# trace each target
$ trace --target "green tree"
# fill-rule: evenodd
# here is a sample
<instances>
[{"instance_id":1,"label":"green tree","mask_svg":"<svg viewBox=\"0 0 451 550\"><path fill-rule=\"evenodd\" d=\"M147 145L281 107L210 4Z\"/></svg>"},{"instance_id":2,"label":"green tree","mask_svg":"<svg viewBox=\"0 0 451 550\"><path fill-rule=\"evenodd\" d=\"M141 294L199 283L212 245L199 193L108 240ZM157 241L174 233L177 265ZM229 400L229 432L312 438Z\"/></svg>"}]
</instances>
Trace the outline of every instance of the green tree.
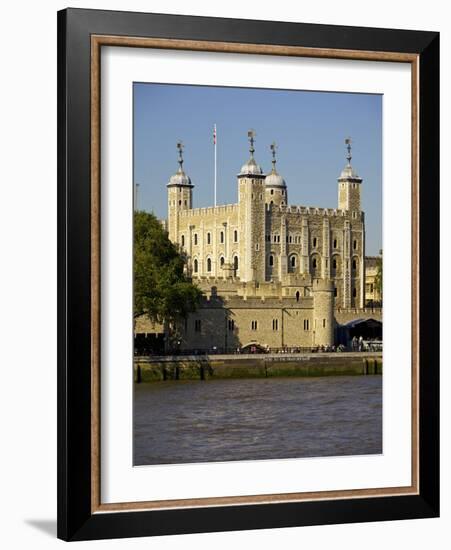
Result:
<instances>
[{"instance_id":1,"label":"green tree","mask_svg":"<svg viewBox=\"0 0 451 550\"><path fill-rule=\"evenodd\" d=\"M143 211L134 212L134 318L146 313L153 322L173 324L179 319L184 318L198 306L202 293L200 289L191 282L184 272L185 258L176 245L172 243L162 225L154 215Z\"/></svg>"}]
</instances>

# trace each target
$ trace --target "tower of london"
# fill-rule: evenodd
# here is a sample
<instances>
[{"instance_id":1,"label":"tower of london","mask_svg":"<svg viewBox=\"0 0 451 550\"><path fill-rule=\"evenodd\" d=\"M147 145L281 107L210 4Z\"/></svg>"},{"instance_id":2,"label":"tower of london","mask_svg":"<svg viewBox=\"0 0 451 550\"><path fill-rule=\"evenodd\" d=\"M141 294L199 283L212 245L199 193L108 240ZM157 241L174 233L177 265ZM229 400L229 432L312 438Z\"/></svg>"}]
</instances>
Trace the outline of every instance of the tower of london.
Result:
<instances>
[{"instance_id":1,"label":"tower of london","mask_svg":"<svg viewBox=\"0 0 451 550\"><path fill-rule=\"evenodd\" d=\"M365 225L361 202L362 179L353 168L350 139L346 139L347 161L337 180L338 201L336 205L290 205L288 184L276 167L276 144L271 144L272 170L265 174L256 158L254 132L249 131L249 157L237 174L237 203L193 209L194 184L183 168L182 143L178 144L179 168L167 183L168 203L167 230L171 241L178 244L186 258L186 271L205 294L201 306L178 327L180 349L227 349L252 345L273 348L313 346L330 346L334 344L335 311L341 308L363 308L365 301Z\"/></svg>"}]
</instances>

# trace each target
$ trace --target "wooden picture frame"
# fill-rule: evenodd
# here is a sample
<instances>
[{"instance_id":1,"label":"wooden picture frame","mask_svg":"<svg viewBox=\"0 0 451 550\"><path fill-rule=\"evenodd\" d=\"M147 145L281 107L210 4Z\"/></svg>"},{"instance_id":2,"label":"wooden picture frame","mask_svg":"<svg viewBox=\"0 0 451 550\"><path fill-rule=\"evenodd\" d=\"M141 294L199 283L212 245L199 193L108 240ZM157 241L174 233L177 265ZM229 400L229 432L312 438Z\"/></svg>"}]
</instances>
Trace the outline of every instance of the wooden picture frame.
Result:
<instances>
[{"instance_id":1,"label":"wooden picture frame","mask_svg":"<svg viewBox=\"0 0 451 550\"><path fill-rule=\"evenodd\" d=\"M380 29L92 10L68 9L58 13L58 330L58 537L67 540L79 540L354 522L433 517L439 515L439 299L438 295L439 251L439 34L431 32ZM100 124L100 51L103 46L173 49L341 59L402 62L411 64L412 70L412 377L412 482L410 487L257 496L156 502L104 504L100 500L100 389Z\"/></svg>"}]
</instances>

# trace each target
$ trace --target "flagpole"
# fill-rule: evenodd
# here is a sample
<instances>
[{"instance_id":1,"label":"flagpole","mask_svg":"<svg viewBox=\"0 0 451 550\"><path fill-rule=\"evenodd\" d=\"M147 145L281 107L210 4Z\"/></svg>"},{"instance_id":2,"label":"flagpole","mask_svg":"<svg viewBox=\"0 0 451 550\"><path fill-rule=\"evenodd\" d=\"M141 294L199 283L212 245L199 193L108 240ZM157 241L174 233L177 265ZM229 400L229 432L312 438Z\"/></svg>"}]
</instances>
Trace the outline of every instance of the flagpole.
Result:
<instances>
[{"instance_id":1,"label":"flagpole","mask_svg":"<svg viewBox=\"0 0 451 550\"><path fill-rule=\"evenodd\" d=\"M216 143L217 139L216 130L216 124L214 124L214 205L216 208L217 204L217 156Z\"/></svg>"}]
</instances>

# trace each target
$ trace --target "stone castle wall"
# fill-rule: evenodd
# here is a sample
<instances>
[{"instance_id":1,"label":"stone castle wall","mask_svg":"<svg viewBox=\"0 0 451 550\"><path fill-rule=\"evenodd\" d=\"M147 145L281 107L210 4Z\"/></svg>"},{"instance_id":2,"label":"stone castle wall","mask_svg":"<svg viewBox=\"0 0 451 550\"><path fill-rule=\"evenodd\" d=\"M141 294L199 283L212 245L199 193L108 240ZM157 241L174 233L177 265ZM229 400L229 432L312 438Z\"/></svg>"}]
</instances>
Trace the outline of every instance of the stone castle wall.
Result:
<instances>
[{"instance_id":1,"label":"stone castle wall","mask_svg":"<svg viewBox=\"0 0 451 550\"><path fill-rule=\"evenodd\" d=\"M246 299L238 298L228 300L213 300L207 301L194 313L190 315L186 322L181 323L177 329L180 336L180 349L211 349L214 345L219 349L225 348L234 349L255 343L265 347L307 347L318 344L327 344L321 341L315 344L313 324L313 298L307 298L299 301L274 298L266 299L256 298Z\"/></svg>"}]
</instances>

